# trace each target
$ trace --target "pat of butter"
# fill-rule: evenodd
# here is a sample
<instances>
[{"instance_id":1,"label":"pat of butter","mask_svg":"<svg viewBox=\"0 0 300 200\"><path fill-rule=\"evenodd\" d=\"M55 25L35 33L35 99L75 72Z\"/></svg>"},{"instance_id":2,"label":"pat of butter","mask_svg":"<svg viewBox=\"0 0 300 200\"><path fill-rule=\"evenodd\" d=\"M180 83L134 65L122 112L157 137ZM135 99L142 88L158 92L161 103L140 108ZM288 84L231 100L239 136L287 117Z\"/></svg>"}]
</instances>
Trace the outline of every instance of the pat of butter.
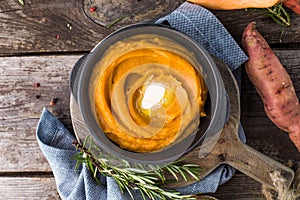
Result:
<instances>
[{"instance_id":1,"label":"pat of butter","mask_svg":"<svg viewBox=\"0 0 300 200\"><path fill-rule=\"evenodd\" d=\"M165 87L161 84L157 83L153 83L148 86L147 87L145 90L141 105L143 109L150 109L154 106L160 103L162 100L165 94Z\"/></svg>"}]
</instances>

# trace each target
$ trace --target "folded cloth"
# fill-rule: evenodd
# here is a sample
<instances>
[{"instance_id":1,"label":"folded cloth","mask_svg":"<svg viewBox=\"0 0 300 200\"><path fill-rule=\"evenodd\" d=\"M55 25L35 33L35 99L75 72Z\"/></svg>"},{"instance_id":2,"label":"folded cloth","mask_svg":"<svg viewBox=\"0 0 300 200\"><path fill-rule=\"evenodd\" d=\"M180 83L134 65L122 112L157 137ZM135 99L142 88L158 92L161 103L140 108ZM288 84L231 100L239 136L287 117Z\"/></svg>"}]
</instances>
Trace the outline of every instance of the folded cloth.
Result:
<instances>
[{"instance_id":1,"label":"folded cloth","mask_svg":"<svg viewBox=\"0 0 300 200\"><path fill-rule=\"evenodd\" d=\"M57 119L46 109L44 109L37 127L37 139L42 152L48 161L53 172L58 191L62 199L91 200L97 199L106 200L113 200L130 199L130 195L121 192L116 183L111 177L99 176L101 185L97 185L84 165L75 170L76 161L71 158L76 153L76 149L71 145L75 138L64 126L61 122ZM225 62L232 70L238 69L240 65L246 61L247 57L220 22L211 12L200 6L185 2L170 14L158 20L156 23L161 23L168 24L172 27L188 35L194 39L200 44L209 52ZM233 176L235 169L227 165L221 165L209 175L200 181L187 187L176 189L183 194L211 193L216 191L219 185L225 183ZM242 141L245 142L245 136L241 125L239 128L239 135ZM135 195L136 199L143 199L137 192Z\"/></svg>"}]
</instances>

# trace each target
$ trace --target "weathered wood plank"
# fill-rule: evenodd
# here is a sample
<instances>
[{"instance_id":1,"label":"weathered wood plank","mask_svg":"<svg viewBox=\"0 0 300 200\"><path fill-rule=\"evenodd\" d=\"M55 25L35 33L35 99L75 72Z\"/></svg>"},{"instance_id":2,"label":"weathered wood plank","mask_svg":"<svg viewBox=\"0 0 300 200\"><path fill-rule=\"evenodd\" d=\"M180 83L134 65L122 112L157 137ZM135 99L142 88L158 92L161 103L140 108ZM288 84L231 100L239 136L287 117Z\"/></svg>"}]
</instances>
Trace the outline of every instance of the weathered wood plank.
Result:
<instances>
[{"instance_id":1,"label":"weathered wood plank","mask_svg":"<svg viewBox=\"0 0 300 200\"><path fill-rule=\"evenodd\" d=\"M1 199L13 200L18 199L30 199L34 200L45 199L43 200L52 199L60 199L56 188L55 181L53 177L0 177L0 189ZM240 200L264 200L264 199L261 193L261 184L255 181L243 174L237 172L229 182L219 187L216 193L210 195L220 199L221 200L233 200L231 199Z\"/></svg>"},{"instance_id":2,"label":"weathered wood plank","mask_svg":"<svg viewBox=\"0 0 300 200\"><path fill-rule=\"evenodd\" d=\"M0 27L2 27L0 35L0 55L11 55L21 53L50 52L76 52L89 51L103 38L120 26L116 25L111 28L105 28L95 23L84 14L82 6L82 1L78 0L68 0L64 1L54 0L49 3L49 1L43 0L34 1L32 0L26 0L25 6L23 7L15 1L8 1L2 0L0 3ZM292 26L284 28L272 22L270 18L257 11L249 15L250 11L246 12L243 10L238 10L234 11L213 11L236 40L240 44L242 31L250 21L256 21L258 29L266 38L268 42L282 45L287 44L299 48L299 42L295 44L296 41L300 41L300 32L299 30L300 18L297 14L291 13ZM128 23L122 23L121 26L127 25Z\"/></svg>"},{"instance_id":3,"label":"weathered wood plank","mask_svg":"<svg viewBox=\"0 0 300 200\"><path fill-rule=\"evenodd\" d=\"M79 51L88 51L110 31L112 31L97 25L85 16L82 10L82 2L78 0L70 0L64 1L54 0L49 3L49 1L41 0L37 1L27 0L24 7L15 3L18 1L4 1L0 2L0 25L1 29L0 38L0 55L4 55L20 53L45 52L55 52L70 51L74 52Z\"/></svg>"},{"instance_id":4,"label":"weathered wood plank","mask_svg":"<svg viewBox=\"0 0 300 200\"><path fill-rule=\"evenodd\" d=\"M41 153L36 140L35 131L43 107L47 107L65 124L70 128L71 126L69 107L69 74L72 67L81 55L73 55L69 56L56 56L26 57L10 57L0 58L0 147L4 151L0 157L0 163L5 163L5 165L0 165L0 172L31 171L51 171L48 164ZM50 106L49 103L52 98L57 98L57 102L55 106ZM33 84L40 83L40 87L36 88ZM36 95L40 95L40 99L36 99Z\"/></svg>"},{"instance_id":5,"label":"weathered wood plank","mask_svg":"<svg viewBox=\"0 0 300 200\"><path fill-rule=\"evenodd\" d=\"M242 117L241 122L243 126L247 139L247 144L255 149L260 152L284 164L291 160L292 161L300 161L300 154L297 149L291 141L288 136L288 134L280 130L280 129L273 125L271 121L266 117Z\"/></svg>"},{"instance_id":6,"label":"weathered wood plank","mask_svg":"<svg viewBox=\"0 0 300 200\"><path fill-rule=\"evenodd\" d=\"M265 200L265 199L261 192L261 184L243 174L236 173L233 177L233 178L223 185L220 186L215 194L211 195L221 200Z\"/></svg>"},{"instance_id":7,"label":"weathered wood plank","mask_svg":"<svg viewBox=\"0 0 300 200\"><path fill-rule=\"evenodd\" d=\"M54 178L46 177L0 177L0 189L1 199L14 200L18 199L23 200L29 200L27 199L36 200L52 200L54 199L59 200L60 198L56 188Z\"/></svg>"},{"instance_id":8,"label":"weathered wood plank","mask_svg":"<svg viewBox=\"0 0 300 200\"><path fill-rule=\"evenodd\" d=\"M83 0L83 9L86 15L98 24L108 27L113 24L115 20L121 20L116 24L121 26L127 24L134 23L138 23L144 21L152 21L165 15L171 12L184 2L184 0L179 0L175 1L171 0L137 0L133 1L115 0L114 1L108 0ZM91 7L95 8L93 12L90 11Z\"/></svg>"}]
</instances>

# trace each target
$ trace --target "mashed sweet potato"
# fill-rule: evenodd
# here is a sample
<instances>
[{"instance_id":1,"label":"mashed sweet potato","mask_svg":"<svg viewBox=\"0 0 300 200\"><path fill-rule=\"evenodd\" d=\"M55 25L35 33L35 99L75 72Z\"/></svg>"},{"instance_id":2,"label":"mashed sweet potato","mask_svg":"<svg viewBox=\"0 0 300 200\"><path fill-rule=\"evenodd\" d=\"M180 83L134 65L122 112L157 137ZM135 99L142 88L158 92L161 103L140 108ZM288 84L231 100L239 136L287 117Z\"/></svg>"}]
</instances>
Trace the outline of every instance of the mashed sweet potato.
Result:
<instances>
[{"instance_id":1,"label":"mashed sweet potato","mask_svg":"<svg viewBox=\"0 0 300 200\"><path fill-rule=\"evenodd\" d=\"M183 49L175 43L166 39L155 36L147 35L146 39L136 38L131 38L117 43L110 48L98 64L94 72L95 77L92 89L93 96L96 116L102 129L109 138L123 148L135 152L150 152L157 151L171 144L184 138L189 134L198 128L200 121L200 116L205 116L204 108L207 92L207 88L204 81L197 71L191 63L192 61L185 58Z\"/></svg>"}]
</instances>

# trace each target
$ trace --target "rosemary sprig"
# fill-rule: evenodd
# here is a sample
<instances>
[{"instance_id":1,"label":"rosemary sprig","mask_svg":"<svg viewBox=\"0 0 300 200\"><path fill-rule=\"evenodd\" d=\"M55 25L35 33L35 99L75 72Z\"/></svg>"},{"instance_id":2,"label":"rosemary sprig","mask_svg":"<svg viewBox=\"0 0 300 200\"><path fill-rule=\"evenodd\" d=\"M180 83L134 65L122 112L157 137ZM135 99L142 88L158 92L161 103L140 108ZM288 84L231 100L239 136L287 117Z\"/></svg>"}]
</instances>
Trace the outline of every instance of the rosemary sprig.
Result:
<instances>
[{"instance_id":1,"label":"rosemary sprig","mask_svg":"<svg viewBox=\"0 0 300 200\"><path fill-rule=\"evenodd\" d=\"M286 12L284 5L281 3L279 3L271 7L267 8L260 8L254 9L250 9L249 8L250 12L247 14L250 15L254 12L258 11L262 11L266 14L265 15L270 17L274 22L282 26L286 27L291 25L291 21L290 16L287 11ZM248 9L247 9L244 10L247 12L248 12Z\"/></svg>"},{"instance_id":2,"label":"rosemary sprig","mask_svg":"<svg viewBox=\"0 0 300 200\"><path fill-rule=\"evenodd\" d=\"M100 184L99 179L97 176L98 172L103 175L112 177L116 182L122 192L128 192L132 199L134 200L134 192L139 191L144 200L147 198L151 200L162 199L162 200L171 199L177 200L182 199L189 200L196 199L191 195L183 195L178 192L174 190L166 190L160 187L167 182L166 173L170 174L177 182L180 175L185 181L189 181L192 177L192 179L199 180L198 174L201 169L198 165L194 164L185 164L180 160L175 161L164 166L160 168L156 166L152 166L151 170L145 170L141 165L139 168L135 168L131 167L127 161L123 160L125 167L112 166L108 164L108 159L100 156L100 157L93 155L90 150L92 144L91 139L87 139L87 137L82 145L75 141L73 143L76 147L79 152L72 157L77 160L76 168L78 168L80 164L85 164L88 169L91 173L98 184ZM89 143L88 148L85 146Z\"/></svg>"},{"instance_id":3,"label":"rosemary sprig","mask_svg":"<svg viewBox=\"0 0 300 200\"><path fill-rule=\"evenodd\" d=\"M267 8L265 9L267 13L266 15L270 17L278 24L282 26L290 26L290 17L286 10L285 9L282 3L279 3L269 8Z\"/></svg>"}]
</instances>

